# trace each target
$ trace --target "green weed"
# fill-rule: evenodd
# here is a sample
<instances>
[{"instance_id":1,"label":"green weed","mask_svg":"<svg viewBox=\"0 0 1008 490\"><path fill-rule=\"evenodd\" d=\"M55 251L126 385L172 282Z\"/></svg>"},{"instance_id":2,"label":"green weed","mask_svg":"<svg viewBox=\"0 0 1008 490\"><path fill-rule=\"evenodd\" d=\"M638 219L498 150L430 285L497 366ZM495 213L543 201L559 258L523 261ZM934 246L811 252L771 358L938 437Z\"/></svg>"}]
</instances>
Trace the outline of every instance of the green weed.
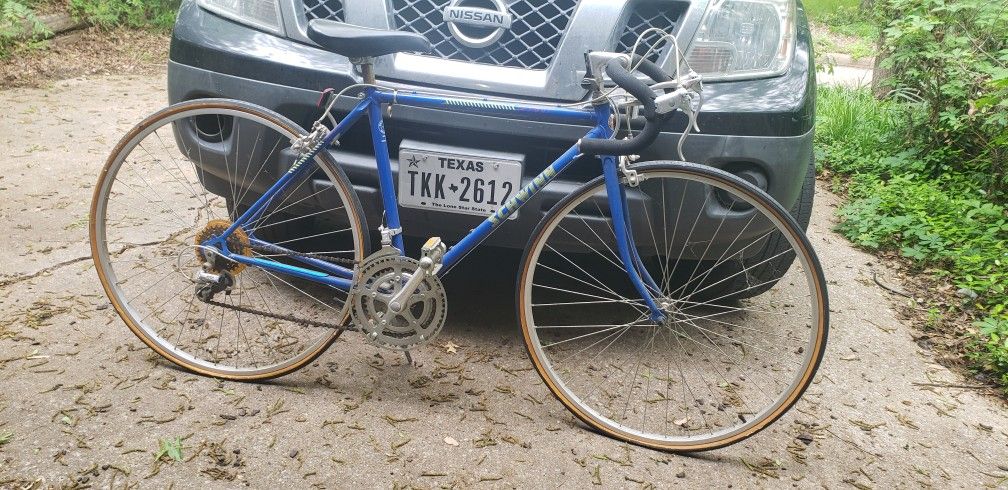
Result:
<instances>
[{"instance_id":1,"label":"green weed","mask_svg":"<svg viewBox=\"0 0 1008 490\"><path fill-rule=\"evenodd\" d=\"M159 450L155 453L154 460L156 461L160 460L165 456L177 462L183 461L183 444L180 436L173 439L159 439Z\"/></svg>"}]
</instances>

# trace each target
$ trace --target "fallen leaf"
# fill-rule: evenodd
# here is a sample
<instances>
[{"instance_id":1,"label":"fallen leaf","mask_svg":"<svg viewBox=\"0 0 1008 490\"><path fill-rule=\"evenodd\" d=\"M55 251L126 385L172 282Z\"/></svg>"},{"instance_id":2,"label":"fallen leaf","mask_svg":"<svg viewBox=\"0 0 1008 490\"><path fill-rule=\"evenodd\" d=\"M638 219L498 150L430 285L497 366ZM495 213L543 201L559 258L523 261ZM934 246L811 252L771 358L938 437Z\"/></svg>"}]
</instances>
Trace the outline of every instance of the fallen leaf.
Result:
<instances>
[{"instance_id":1,"label":"fallen leaf","mask_svg":"<svg viewBox=\"0 0 1008 490\"><path fill-rule=\"evenodd\" d=\"M459 346L450 341L443 345L443 347L447 353L453 354L457 353L457 349Z\"/></svg>"},{"instance_id":2,"label":"fallen leaf","mask_svg":"<svg viewBox=\"0 0 1008 490\"><path fill-rule=\"evenodd\" d=\"M449 445L455 447L459 446L459 442L455 439L449 436L444 437L444 442Z\"/></svg>"}]
</instances>

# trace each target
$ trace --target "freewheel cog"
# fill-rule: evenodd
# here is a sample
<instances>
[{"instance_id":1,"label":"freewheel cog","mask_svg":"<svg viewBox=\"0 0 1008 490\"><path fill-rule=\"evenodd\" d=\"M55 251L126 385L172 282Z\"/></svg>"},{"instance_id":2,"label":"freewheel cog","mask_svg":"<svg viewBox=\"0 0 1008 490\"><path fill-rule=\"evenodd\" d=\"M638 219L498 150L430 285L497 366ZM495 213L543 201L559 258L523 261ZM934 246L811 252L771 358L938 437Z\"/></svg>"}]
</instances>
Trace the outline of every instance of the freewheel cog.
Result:
<instances>
[{"instance_id":1,"label":"freewheel cog","mask_svg":"<svg viewBox=\"0 0 1008 490\"><path fill-rule=\"evenodd\" d=\"M203 264L211 263L210 272L228 272L234 275L238 274L245 268L244 264L228 260L210 260L206 251L203 247L195 247L196 258ZM199 245L210 239L221 235L231 226L231 222L223 219L215 219L210 221L195 235L194 244ZM251 248L249 237L241 228L236 228L232 234L228 237L227 244L228 249L233 253L244 255L248 255Z\"/></svg>"},{"instance_id":2,"label":"freewheel cog","mask_svg":"<svg viewBox=\"0 0 1008 490\"><path fill-rule=\"evenodd\" d=\"M366 259L355 274L355 284L351 295L353 320L368 341L381 347L396 350L408 350L431 341L440 333L446 319L447 307L446 293L439 278L434 275L426 276L412 295L404 300L404 306L400 312L391 311L389 305L394 295L403 288L419 264L417 260L399 255L398 250L388 247Z\"/></svg>"}]
</instances>

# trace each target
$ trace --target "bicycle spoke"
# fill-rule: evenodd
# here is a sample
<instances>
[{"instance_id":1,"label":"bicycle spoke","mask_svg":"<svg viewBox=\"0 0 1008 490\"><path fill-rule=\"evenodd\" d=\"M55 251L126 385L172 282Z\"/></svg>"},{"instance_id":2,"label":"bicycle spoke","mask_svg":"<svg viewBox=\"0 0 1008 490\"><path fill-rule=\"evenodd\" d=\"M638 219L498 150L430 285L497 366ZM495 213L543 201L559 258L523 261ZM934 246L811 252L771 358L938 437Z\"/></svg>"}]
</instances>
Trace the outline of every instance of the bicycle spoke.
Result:
<instances>
[{"instance_id":1,"label":"bicycle spoke","mask_svg":"<svg viewBox=\"0 0 1008 490\"><path fill-rule=\"evenodd\" d=\"M746 209L727 207L710 196L745 192L746 183L724 186L716 179L703 177L711 170L671 164L637 171L647 175L628 202L630 216L646 221L631 229L636 254L659 289L648 286L666 318L654 322L643 299L635 297L624 266L607 240L601 246L594 242L600 238L579 208L592 205L604 217L597 203L606 197L603 184L581 190L548 215L548 221L533 240L522 277L522 320L529 349L536 366L562 401L595 427L619 438L629 437L671 449L723 444L747 436L745 430L763 421L781 404L795 401L789 395L809 381L803 377L814 353L821 352L822 340L812 322L823 315L823 304L809 286L816 283L806 261L794 267L801 256L781 233L801 233L775 216L777 204L754 192L736 198L752 206ZM574 230L567 224L574 221L593 231Z\"/></svg>"},{"instance_id":2,"label":"bicycle spoke","mask_svg":"<svg viewBox=\"0 0 1008 490\"><path fill-rule=\"evenodd\" d=\"M252 265L242 265L215 251L213 239L196 245L195 237L215 238L232 222L219 217L235 217L246 199L256 202L271 185L261 185L285 144L297 136L282 118L242 103L197 101L152 120L121 145L106 174L94 227L98 263L111 295L138 336L173 361L190 368L227 377L264 377L302 365L340 332L338 328L318 328L345 319L347 292L291 276L283 277ZM324 255L360 260L363 232L357 229L353 191L334 167L317 164L316 172L285 187L268 199L259 216L227 238L229 247L251 248L251 240L245 238L254 226L260 229L265 242L284 245L285 253L274 251L259 257L286 261L289 257ZM328 178L330 182L317 191L301 192L309 181Z\"/></svg>"}]
</instances>

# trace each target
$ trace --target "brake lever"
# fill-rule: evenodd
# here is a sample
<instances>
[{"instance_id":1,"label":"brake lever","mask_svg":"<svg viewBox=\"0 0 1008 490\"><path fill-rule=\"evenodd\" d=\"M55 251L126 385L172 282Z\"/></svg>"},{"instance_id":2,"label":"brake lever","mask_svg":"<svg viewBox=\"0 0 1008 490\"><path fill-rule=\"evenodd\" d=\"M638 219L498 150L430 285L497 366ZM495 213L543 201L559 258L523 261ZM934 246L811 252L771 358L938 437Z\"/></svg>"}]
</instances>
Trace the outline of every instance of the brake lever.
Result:
<instances>
[{"instance_id":1,"label":"brake lever","mask_svg":"<svg viewBox=\"0 0 1008 490\"><path fill-rule=\"evenodd\" d=\"M702 90L702 75L692 70L684 76L681 77L680 86L697 93Z\"/></svg>"},{"instance_id":2,"label":"brake lever","mask_svg":"<svg viewBox=\"0 0 1008 490\"><path fill-rule=\"evenodd\" d=\"M697 124L697 116L700 111L702 103L702 97L699 93L690 91L684 99L680 108L688 117L689 124L695 132L699 133L700 130ZM694 108L694 102L696 102L696 106Z\"/></svg>"},{"instance_id":3,"label":"brake lever","mask_svg":"<svg viewBox=\"0 0 1008 490\"><path fill-rule=\"evenodd\" d=\"M701 109L702 101L702 96L698 91L693 89L696 85L678 88L671 93L660 95L655 99L656 111L660 114L666 114L678 110L687 115L690 127L697 132L700 132L697 122L697 115Z\"/></svg>"},{"instance_id":4,"label":"brake lever","mask_svg":"<svg viewBox=\"0 0 1008 490\"><path fill-rule=\"evenodd\" d=\"M651 89L657 91L663 91L667 89L671 89L684 88L693 91L700 91L701 87L699 83L702 79L701 75L691 70L689 73L679 78L651 85Z\"/></svg>"}]
</instances>

